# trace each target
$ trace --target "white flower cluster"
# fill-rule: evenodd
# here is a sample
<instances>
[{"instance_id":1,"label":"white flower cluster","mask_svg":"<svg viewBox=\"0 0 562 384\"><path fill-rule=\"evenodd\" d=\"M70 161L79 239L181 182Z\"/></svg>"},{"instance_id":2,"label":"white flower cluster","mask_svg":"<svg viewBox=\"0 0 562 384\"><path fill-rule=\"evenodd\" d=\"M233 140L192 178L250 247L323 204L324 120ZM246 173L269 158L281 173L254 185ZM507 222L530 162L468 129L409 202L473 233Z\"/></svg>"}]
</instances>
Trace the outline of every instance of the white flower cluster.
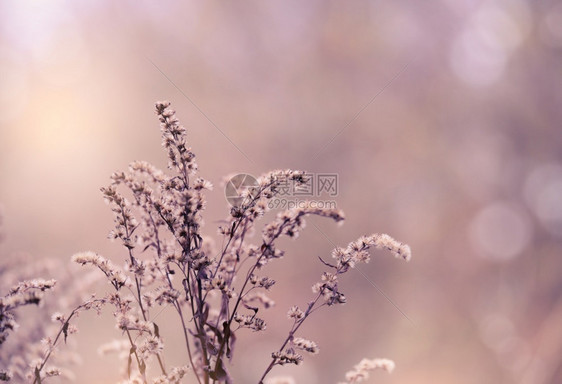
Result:
<instances>
[{"instance_id":1,"label":"white flower cluster","mask_svg":"<svg viewBox=\"0 0 562 384\"><path fill-rule=\"evenodd\" d=\"M360 383L364 381L369 378L370 372L377 369L381 369L386 371L390 373L394 370L395 364L392 360L386 359L363 359L360 363L354 366L353 370L346 373L346 382L340 383L338 384L351 384Z\"/></svg>"}]
</instances>

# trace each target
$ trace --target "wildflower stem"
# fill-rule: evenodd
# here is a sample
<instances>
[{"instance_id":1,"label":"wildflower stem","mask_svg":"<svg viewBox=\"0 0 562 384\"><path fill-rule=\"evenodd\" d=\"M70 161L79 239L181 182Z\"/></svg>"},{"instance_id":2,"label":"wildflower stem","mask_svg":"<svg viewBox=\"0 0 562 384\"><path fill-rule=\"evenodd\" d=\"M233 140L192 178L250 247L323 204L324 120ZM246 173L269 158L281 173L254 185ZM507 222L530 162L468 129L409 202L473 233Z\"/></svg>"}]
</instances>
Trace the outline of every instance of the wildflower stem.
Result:
<instances>
[{"instance_id":1,"label":"wildflower stem","mask_svg":"<svg viewBox=\"0 0 562 384\"><path fill-rule=\"evenodd\" d=\"M294 335L304 322L314 310L313 309L318 301L323 295L323 290L321 290L313 301L309 305L302 318L302 319L295 321L287 337L277 351L282 352L285 347L289 342L289 341L293 339ZM263 381L267 375L268 375L272 368L276 365L277 361L275 357L273 357L272 360L264 372L262 376L259 381L259 384L263 384Z\"/></svg>"},{"instance_id":2,"label":"wildflower stem","mask_svg":"<svg viewBox=\"0 0 562 384\"><path fill-rule=\"evenodd\" d=\"M40 373L45 366L47 362L51 356L62 334L66 337L70 321L81 309L90 307L97 302L104 303L104 299L97 299L95 300L91 300L80 305L73 309L69 315L60 328L54 340L48 350L41 363L36 369L35 374L35 378L32 384L40 384Z\"/></svg>"},{"instance_id":3,"label":"wildflower stem","mask_svg":"<svg viewBox=\"0 0 562 384\"><path fill-rule=\"evenodd\" d=\"M131 350L134 355L138 365L139 371L142 375L144 384L147 384L146 376L144 371L142 368L141 361L136 351L136 347L132 338L129 330L127 328L126 333L127 335L131 346Z\"/></svg>"},{"instance_id":4,"label":"wildflower stem","mask_svg":"<svg viewBox=\"0 0 562 384\"><path fill-rule=\"evenodd\" d=\"M65 331L65 329L68 329L68 325L70 320L75 314L78 309L79 308L75 308L70 314L64 323L59 330L54 340L52 346L48 350L40 365L36 369L36 376L32 384L36 384L38 381L37 377L46 364L52 353L60 337Z\"/></svg>"},{"instance_id":5,"label":"wildflower stem","mask_svg":"<svg viewBox=\"0 0 562 384\"><path fill-rule=\"evenodd\" d=\"M193 369L197 380L199 384L202 384L199 375L196 371L195 369L196 365L194 363L190 346L189 339L187 332L187 328L181 307L176 298L175 302L175 306L180 318L185 341L189 359L190 361L191 366ZM208 383L208 379L204 381L206 384Z\"/></svg>"},{"instance_id":6,"label":"wildflower stem","mask_svg":"<svg viewBox=\"0 0 562 384\"><path fill-rule=\"evenodd\" d=\"M141 312L144 321L148 321L148 317L142 302L141 289L142 284L142 280L135 275L135 282L137 293L136 299L139 305ZM125 208L123 204L119 204L124 224L125 234L127 239L129 239L132 233L129 230L128 219L124 212ZM138 262L134 256L131 247L127 246L129 256L132 266L136 266ZM166 370L159 352L156 356L161 370L164 375L166 375Z\"/></svg>"},{"instance_id":7,"label":"wildflower stem","mask_svg":"<svg viewBox=\"0 0 562 384\"><path fill-rule=\"evenodd\" d=\"M274 241L282 232L283 226L289 220L285 220L278 230L276 234L270 240L267 244L265 242L262 246L262 251L255 264L251 267L246 276L246 278L241 289L229 319L225 324L225 328L230 329L233 320L239 305L244 295L244 291L253 273L260 263L265 254L266 250L272 245ZM220 346L217 361L215 365L215 370L218 370L219 359L222 355L224 353L224 349L229 340L225 337L222 342Z\"/></svg>"}]
</instances>

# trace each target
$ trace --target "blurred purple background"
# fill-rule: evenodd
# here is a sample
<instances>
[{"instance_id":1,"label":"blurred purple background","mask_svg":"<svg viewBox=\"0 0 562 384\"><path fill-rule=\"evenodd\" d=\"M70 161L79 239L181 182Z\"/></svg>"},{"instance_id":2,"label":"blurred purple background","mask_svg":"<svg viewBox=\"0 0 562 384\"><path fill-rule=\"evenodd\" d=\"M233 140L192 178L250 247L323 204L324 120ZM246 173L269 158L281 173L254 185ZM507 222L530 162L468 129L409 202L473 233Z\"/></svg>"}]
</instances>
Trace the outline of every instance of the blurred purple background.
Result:
<instances>
[{"instance_id":1,"label":"blurred purple background","mask_svg":"<svg viewBox=\"0 0 562 384\"><path fill-rule=\"evenodd\" d=\"M4 205L6 249L66 260L77 251L93 249L118 262L124 260L123 250L105 240L113 219L99 192L114 170L125 169L129 161L141 159L166 167L153 105L156 100L170 99L189 132L190 142L198 158L201 175L216 184L209 198L205 232L212 236L228 209L220 183L224 175L241 172L257 175L280 167L339 174L338 207L346 211L347 223L341 228L321 220L312 220L326 236L310 225L296 243L286 241L287 256L270 269L279 281L272 294L278 305L269 313L266 337L250 336L241 344L233 365L240 383L254 382L289 325L284 313L292 304L305 304L322 268L316 256L328 256L333 244L344 245L364 233L385 232L412 245L413 261L404 264L376 251L370 264L360 269L406 314L410 321L355 270L343 281L349 304L320 313L301 333L319 343L321 354L306 359L304 366L286 369L302 384L338 382L362 357L389 357L398 365L392 376L377 372L372 383L501 383L544 384L562 382L562 108L562 5L554 1L442 1L430 2L404 1L279 1L217 2L5 1L0 4L0 202ZM79 340L85 363L77 370L80 383L116 382L118 364L95 353L98 344L118 336L108 311L101 322L93 316L81 317ZM174 334L168 334L172 361L182 361L181 352L174 353Z\"/></svg>"}]
</instances>

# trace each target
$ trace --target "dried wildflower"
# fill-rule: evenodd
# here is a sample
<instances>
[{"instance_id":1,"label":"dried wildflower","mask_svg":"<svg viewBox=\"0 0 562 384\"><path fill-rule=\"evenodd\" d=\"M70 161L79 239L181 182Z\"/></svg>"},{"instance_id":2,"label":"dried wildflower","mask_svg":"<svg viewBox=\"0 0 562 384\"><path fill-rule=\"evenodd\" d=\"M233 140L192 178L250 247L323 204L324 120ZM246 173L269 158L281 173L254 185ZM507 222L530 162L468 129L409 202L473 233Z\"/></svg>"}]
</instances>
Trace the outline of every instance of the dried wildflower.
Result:
<instances>
[{"instance_id":1,"label":"dried wildflower","mask_svg":"<svg viewBox=\"0 0 562 384\"><path fill-rule=\"evenodd\" d=\"M304 206L284 211L278 214L276 220L266 226L263 232L263 239L266 244L271 242L282 235L285 235L292 238L296 238L305 225L304 216L309 215L316 215L330 218L337 222L340 222L344 220L344 215L342 211L335 209L325 209L308 206Z\"/></svg>"},{"instance_id":2,"label":"dried wildflower","mask_svg":"<svg viewBox=\"0 0 562 384\"><path fill-rule=\"evenodd\" d=\"M272 199L284 193L290 184L297 189L308 182L306 173L289 169L272 171L259 177L255 184L245 189L219 228L222 240L216 248L213 241L202 235L203 219L202 214L206 206L205 192L212 189L212 184L199 176L194 153L187 144L187 131L180 123L169 102L156 102L156 112L160 125L163 146L167 154L169 172L164 172L144 161L133 161L126 170L112 173L110 185L100 190L114 215L114 226L109 236L124 246L119 268L110 260L92 252L77 253L72 259L75 263L92 266L100 270L114 289L101 299L91 298L71 311L61 310L53 314L50 325L59 329L53 334L39 333L43 339L42 353L11 359L10 370L0 371L0 381L12 377L37 383L48 377L66 375L64 370L46 365L59 343L76 330L73 320L81 311L93 309L99 312L104 304L111 305L116 327L122 332L123 338L100 347L101 354L116 352L123 360L124 383L180 383L186 374L194 375L198 384L219 383L233 383L227 366L234 354L236 341L245 331L264 331L268 324L257 314L275 305L269 294L274 291L275 281L262 273L268 264L282 258L285 253L278 245L280 237L297 238L306 225L305 218L310 215L325 217L340 223L344 220L344 213L336 209L321 209L308 202L278 214L273 221L264 225L256 244L252 243L258 220L265 216ZM340 290L340 276L358 264L370 262L369 248L385 249L407 261L411 256L410 248L386 235L362 236L344 248L336 248L332 254L336 261L334 265L321 260L328 269L313 286L314 297L301 309L297 306L291 307L287 314L292 323L287 336L278 349L271 354L271 361L258 381L262 384L295 384L291 378L265 379L275 365L299 364L303 361L300 351L316 354L319 349L315 342L297 336L300 326L320 307L346 303L346 297ZM55 284L54 280L22 279L0 301L0 344L17 325L13 310L19 306L40 303L44 291L50 290ZM164 359L164 344L156 320L165 307L176 314L185 346L186 366L167 369ZM346 377L350 383L362 381L370 370L381 367L391 371L390 365L379 360L364 360Z\"/></svg>"},{"instance_id":3,"label":"dried wildflower","mask_svg":"<svg viewBox=\"0 0 562 384\"><path fill-rule=\"evenodd\" d=\"M395 364L392 360L384 359L363 359L360 363L355 366L354 365L354 369L346 373L346 382L341 384L350 384L359 383L365 381L369 376L370 372L377 369L381 369L386 371L390 373L394 370Z\"/></svg>"},{"instance_id":4,"label":"dried wildflower","mask_svg":"<svg viewBox=\"0 0 562 384\"><path fill-rule=\"evenodd\" d=\"M408 262L411 258L411 250L409 246L396 240L387 234L374 234L370 236L364 236L360 238L355 242L350 243L347 250L357 254L367 249L371 246L374 246L379 249L385 249L391 252L396 258L402 258Z\"/></svg>"},{"instance_id":5,"label":"dried wildflower","mask_svg":"<svg viewBox=\"0 0 562 384\"><path fill-rule=\"evenodd\" d=\"M368 250L369 248L373 247L390 251L395 257L404 259L408 262L411 258L411 251L409 246L398 241L386 234L374 234L370 236L363 236L348 245L345 249L341 248L334 249L332 253L332 257L337 260L337 269L345 272L349 268L354 268L358 262L369 263L370 257Z\"/></svg>"},{"instance_id":6,"label":"dried wildflower","mask_svg":"<svg viewBox=\"0 0 562 384\"><path fill-rule=\"evenodd\" d=\"M56 312L52 315L51 320L55 322L59 322L63 323L65 322L65 318L64 315L59 312Z\"/></svg>"},{"instance_id":7,"label":"dried wildflower","mask_svg":"<svg viewBox=\"0 0 562 384\"><path fill-rule=\"evenodd\" d=\"M257 286L265 289L268 290L274 285L276 281L267 277L263 277L259 278L256 275L252 274L249 279L250 283Z\"/></svg>"},{"instance_id":8,"label":"dried wildflower","mask_svg":"<svg viewBox=\"0 0 562 384\"><path fill-rule=\"evenodd\" d=\"M12 295L22 292L27 291L34 290L36 289L42 291L42 292L53 288L56 284L56 280L52 279L48 280L40 279L35 279L27 281L19 282L17 286L12 287L9 294Z\"/></svg>"},{"instance_id":9,"label":"dried wildflower","mask_svg":"<svg viewBox=\"0 0 562 384\"><path fill-rule=\"evenodd\" d=\"M316 354L319 353L319 349L316 343L312 341L299 337L295 337L291 342L295 348L302 350L303 350L312 354Z\"/></svg>"},{"instance_id":10,"label":"dried wildflower","mask_svg":"<svg viewBox=\"0 0 562 384\"><path fill-rule=\"evenodd\" d=\"M316 296L314 300L309 303L307 309L303 312L295 306L288 311L288 318L295 320L287 337L278 351L273 353L271 362L260 380L260 384L275 365L282 365L286 363L286 359L281 358L288 352L295 352L290 348L286 350L286 346L290 343L296 348L314 353L318 350L316 344L303 338L295 337L295 334L303 323L313 311L324 305L329 306L346 303L346 297L339 289L339 281L338 276L345 273L359 262L369 262L367 250L371 247L382 248L389 250L396 256L408 260L411 256L410 248L387 235L375 234L371 236L364 236L355 241L350 243L346 249L340 248L333 249L332 256L337 260L337 264L333 265L323 261L324 264L333 270L322 273L321 280L312 286L312 291Z\"/></svg>"},{"instance_id":11,"label":"dried wildflower","mask_svg":"<svg viewBox=\"0 0 562 384\"><path fill-rule=\"evenodd\" d=\"M272 357L278 365L293 364L298 365L302 363L303 359L301 355L297 353L291 348L288 348L283 351L276 352L272 353Z\"/></svg>"},{"instance_id":12,"label":"dried wildflower","mask_svg":"<svg viewBox=\"0 0 562 384\"><path fill-rule=\"evenodd\" d=\"M169 374L160 376L158 377L154 380L154 384L167 384L178 383L188 372L188 368L187 366L183 366L181 367L175 367L171 370Z\"/></svg>"},{"instance_id":13,"label":"dried wildflower","mask_svg":"<svg viewBox=\"0 0 562 384\"><path fill-rule=\"evenodd\" d=\"M152 355L156 355L160 354L163 350L164 346L162 340L158 337L153 336L149 336L136 348L144 360L146 360Z\"/></svg>"},{"instance_id":14,"label":"dried wildflower","mask_svg":"<svg viewBox=\"0 0 562 384\"><path fill-rule=\"evenodd\" d=\"M304 316L304 312L300 310L297 306L294 306L290 308L287 315L290 319L299 320L303 318Z\"/></svg>"},{"instance_id":15,"label":"dried wildflower","mask_svg":"<svg viewBox=\"0 0 562 384\"><path fill-rule=\"evenodd\" d=\"M165 286L158 289L154 292L154 299L159 305L163 305L165 303L173 303L179 299L181 294L178 290L169 287L165 287Z\"/></svg>"},{"instance_id":16,"label":"dried wildflower","mask_svg":"<svg viewBox=\"0 0 562 384\"><path fill-rule=\"evenodd\" d=\"M244 297L243 301L247 304L252 304L256 303L261 305L266 308L274 307L275 303L275 302L264 293L262 292L254 292Z\"/></svg>"},{"instance_id":17,"label":"dried wildflower","mask_svg":"<svg viewBox=\"0 0 562 384\"><path fill-rule=\"evenodd\" d=\"M83 265L90 264L95 266L103 272L109 280L112 285L118 290L127 284L127 278L123 271L115 266L113 264L110 260L108 260L94 252L84 252L76 254L72 257L72 261Z\"/></svg>"},{"instance_id":18,"label":"dried wildflower","mask_svg":"<svg viewBox=\"0 0 562 384\"><path fill-rule=\"evenodd\" d=\"M18 258L0 258L0 292L5 295L0 297L0 363L0 381L6 381L10 380L23 381L27 375L29 365L25 362L37 358L46 348L51 348L51 340L45 335L50 326L50 322L40 322L30 323L29 319L19 319L18 314L19 309L24 306L34 305L38 306L39 318L51 309L51 301L45 299L45 293L52 290L58 282L53 279L30 279L29 275L45 274L52 266L50 262L40 263L28 263L25 257ZM21 342L11 343L5 343L12 332L19 329L18 336ZM21 324L25 327L20 328L20 320L24 320ZM24 267L19 270L15 268L17 266Z\"/></svg>"},{"instance_id":19,"label":"dried wildflower","mask_svg":"<svg viewBox=\"0 0 562 384\"><path fill-rule=\"evenodd\" d=\"M46 377L51 377L58 376L62 375L62 370L61 372L60 368L54 367L46 367L44 371Z\"/></svg>"},{"instance_id":20,"label":"dried wildflower","mask_svg":"<svg viewBox=\"0 0 562 384\"><path fill-rule=\"evenodd\" d=\"M116 327L124 331L128 331L133 330L138 331L142 333L146 333L150 334L153 328L151 323L144 321L140 319L136 316L128 312L123 313L118 313L116 316Z\"/></svg>"},{"instance_id":21,"label":"dried wildflower","mask_svg":"<svg viewBox=\"0 0 562 384\"><path fill-rule=\"evenodd\" d=\"M267 326L264 320L260 318L254 316L237 314L234 315L233 320L238 323L239 323L240 327L244 328L248 328L254 331L261 331L266 330Z\"/></svg>"}]
</instances>

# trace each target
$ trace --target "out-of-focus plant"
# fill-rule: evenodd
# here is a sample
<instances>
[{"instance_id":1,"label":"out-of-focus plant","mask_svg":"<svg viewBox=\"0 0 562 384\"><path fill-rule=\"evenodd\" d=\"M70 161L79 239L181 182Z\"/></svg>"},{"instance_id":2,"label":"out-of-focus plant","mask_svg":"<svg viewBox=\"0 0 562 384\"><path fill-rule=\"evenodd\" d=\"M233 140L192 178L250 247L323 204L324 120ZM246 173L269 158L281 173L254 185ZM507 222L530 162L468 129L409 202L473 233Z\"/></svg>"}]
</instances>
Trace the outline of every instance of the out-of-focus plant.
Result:
<instances>
[{"instance_id":1,"label":"out-of-focus plant","mask_svg":"<svg viewBox=\"0 0 562 384\"><path fill-rule=\"evenodd\" d=\"M81 303L83 293L90 288L91 284L98 279L90 274L85 275L73 273L60 262L46 259L36 260L25 254L7 254L3 252L0 255L0 381L9 381L18 383L29 382L40 382L49 377L59 376L70 380L74 377L71 371L62 367L79 362L79 358L70 347L54 354L56 345L77 330L69 321L78 315L80 311L94 307L99 308L105 299L90 299ZM36 276L48 276L57 278L43 279ZM71 313L66 317L59 311ZM36 307L27 309L24 313L24 307ZM50 335L56 335L53 339Z\"/></svg>"}]
</instances>

